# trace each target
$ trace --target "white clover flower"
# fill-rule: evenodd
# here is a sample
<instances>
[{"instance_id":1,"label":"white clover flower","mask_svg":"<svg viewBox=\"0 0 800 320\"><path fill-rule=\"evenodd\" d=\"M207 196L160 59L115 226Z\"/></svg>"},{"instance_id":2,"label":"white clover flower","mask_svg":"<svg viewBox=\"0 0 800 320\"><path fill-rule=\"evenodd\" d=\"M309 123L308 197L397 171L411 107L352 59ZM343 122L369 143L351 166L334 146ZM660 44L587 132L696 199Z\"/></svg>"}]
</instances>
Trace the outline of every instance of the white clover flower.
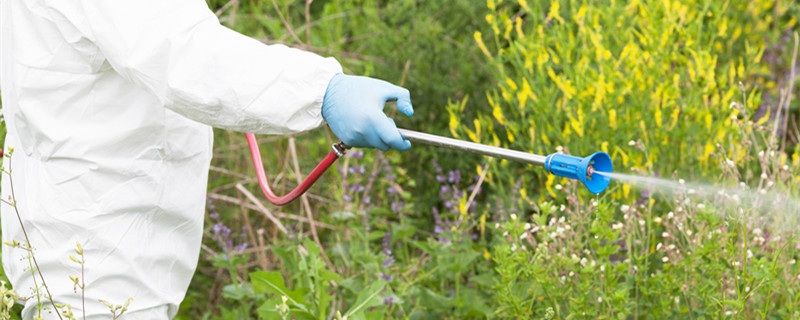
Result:
<instances>
[{"instance_id":1,"label":"white clover flower","mask_svg":"<svg viewBox=\"0 0 800 320\"><path fill-rule=\"evenodd\" d=\"M752 233L755 235L760 235L764 232L759 228L756 228L752 230Z\"/></svg>"},{"instance_id":2,"label":"white clover flower","mask_svg":"<svg viewBox=\"0 0 800 320\"><path fill-rule=\"evenodd\" d=\"M565 229L562 227L557 227L556 232L556 233L560 235L563 234L563 233Z\"/></svg>"},{"instance_id":3,"label":"white clover flower","mask_svg":"<svg viewBox=\"0 0 800 320\"><path fill-rule=\"evenodd\" d=\"M750 291L750 287L748 286L745 288L745 292L749 292Z\"/></svg>"},{"instance_id":4,"label":"white clover flower","mask_svg":"<svg viewBox=\"0 0 800 320\"><path fill-rule=\"evenodd\" d=\"M527 232L523 232L519 237L520 240L523 240L528 237L528 233Z\"/></svg>"},{"instance_id":5,"label":"white clover flower","mask_svg":"<svg viewBox=\"0 0 800 320\"><path fill-rule=\"evenodd\" d=\"M657 216L657 217L654 218L654 222L658 224L659 224L663 221L662 220L661 218Z\"/></svg>"},{"instance_id":6,"label":"white clover flower","mask_svg":"<svg viewBox=\"0 0 800 320\"><path fill-rule=\"evenodd\" d=\"M656 249L657 251L661 249L663 245L661 244L663 243L659 242L656 247Z\"/></svg>"},{"instance_id":7,"label":"white clover flower","mask_svg":"<svg viewBox=\"0 0 800 320\"><path fill-rule=\"evenodd\" d=\"M670 236L669 233L665 232L663 232L662 235L663 238L668 238Z\"/></svg>"},{"instance_id":8,"label":"white clover flower","mask_svg":"<svg viewBox=\"0 0 800 320\"><path fill-rule=\"evenodd\" d=\"M665 257L662 258L662 260L665 264L666 263L669 261L669 258L665 256Z\"/></svg>"},{"instance_id":9,"label":"white clover flower","mask_svg":"<svg viewBox=\"0 0 800 320\"><path fill-rule=\"evenodd\" d=\"M583 258L580 260L580 264L583 266L585 266L588 262L589 261L585 258Z\"/></svg>"},{"instance_id":10,"label":"white clover flower","mask_svg":"<svg viewBox=\"0 0 800 320\"><path fill-rule=\"evenodd\" d=\"M563 188L563 186L559 184L558 183L555 187L556 190L562 190Z\"/></svg>"},{"instance_id":11,"label":"white clover flower","mask_svg":"<svg viewBox=\"0 0 800 320\"><path fill-rule=\"evenodd\" d=\"M566 208L566 206L562 204L559 209L562 212L564 212ZM563 216L561 220L560 218L560 222L563 222Z\"/></svg>"},{"instance_id":12,"label":"white clover flower","mask_svg":"<svg viewBox=\"0 0 800 320\"><path fill-rule=\"evenodd\" d=\"M568 224L567 224L563 227L567 230L571 230L571 226Z\"/></svg>"},{"instance_id":13,"label":"white clover flower","mask_svg":"<svg viewBox=\"0 0 800 320\"><path fill-rule=\"evenodd\" d=\"M494 227L497 229L501 228L500 227L500 224L499 223L495 223Z\"/></svg>"},{"instance_id":14,"label":"white clover flower","mask_svg":"<svg viewBox=\"0 0 800 320\"><path fill-rule=\"evenodd\" d=\"M512 244L511 250L512 252L517 250L517 248L516 244Z\"/></svg>"},{"instance_id":15,"label":"white clover flower","mask_svg":"<svg viewBox=\"0 0 800 320\"><path fill-rule=\"evenodd\" d=\"M739 266L740 265L739 261L734 261L733 264L735 266Z\"/></svg>"},{"instance_id":16,"label":"white clover flower","mask_svg":"<svg viewBox=\"0 0 800 320\"><path fill-rule=\"evenodd\" d=\"M675 249L676 246L673 244L671 244L667 246L667 250L671 250L670 251Z\"/></svg>"},{"instance_id":17,"label":"white clover flower","mask_svg":"<svg viewBox=\"0 0 800 320\"><path fill-rule=\"evenodd\" d=\"M563 148L564 150L563 146L558 146L557 145L556 150L559 153L563 153Z\"/></svg>"},{"instance_id":18,"label":"white clover flower","mask_svg":"<svg viewBox=\"0 0 800 320\"><path fill-rule=\"evenodd\" d=\"M592 204L592 206L596 207L600 204L596 201L593 201Z\"/></svg>"},{"instance_id":19,"label":"white clover flower","mask_svg":"<svg viewBox=\"0 0 800 320\"><path fill-rule=\"evenodd\" d=\"M767 190L766 189L762 189L758 191L760 192L759 193L763 195L767 193Z\"/></svg>"},{"instance_id":20,"label":"white clover flower","mask_svg":"<svg viewBox=\"0 0 800 320\"><path fill-rule=\"evenodd\" d=\"M638 221L640 226L644 226L646 222L644 220L640 220Z\"/></svg>"},{"instance_id":21,"label":"white clover flower","mask_svg":"<svg viewBox=\"0 0 800 320\"><path fill-rule=\"evenodd\" d=\"M565 221L565 217L563 216L559 218L558 223L564 223Z\"/></svg>"},{"instance_id":22,"label":"white clover flower","mask_svg":"<svg viewBox=\"0 0 800 320\"><path fill-rule=\"evenodd\" d=\"M614 224L613 223L612 228L616 230L624 228L623 227L623 223L616 223L618 224Z\"/></svg>"},{"instance_id":23,"label":"white clover flower","mask_svg":"<svg viewBox=\"0 0 800 320\"><path fill-rule=\"evenodd\" d=\"M747 185L746 186L745 182L740 182L739 185L741 188L746 189Z\"/></svg>"},{"instance_id":24,"label":"white clover flower","mask_svg":"<svg viewBox=\"0 0 800 320\"><path fill-rule=\"evenodd\" d=\"M768 180L767 187L772 187L774 184L774 182L770 180L769 182Z\"/></svg>"},{"instance_id":25,"label":"white clover flower","mask_svg":"<svg viewBox=\"0 0 800 320\"><path fill-rule=\"evenodd\" d=\"M573 253L571 256L571 259L574 260L579 260L577 255Z\"/></svg>"},{"instance_id":26,"label":"white clover flower","mask_svg":"<svg viewBox=\"0 0 800 320\"><path fill-rule=\"evenodd\" d=\"M680 298L676 296L677 297L674 297L675 304L679 304L680 302Z\"/></svg>"},{"instance_id":27,"label":"white clover flower","mask_svg":"<svg viewBox=\"0 0 800 320\"><path fill-rule=\"evenodd\" d=\"M525 223L523 227L524 229L525 230L529 230L531 227L530 223Z\"/></svg>"},{"instance_id":28,"label":"white clover flower","mask_svg":"<svg viewBox=\"0 0 800 320\"><path fill-rule=\"evenodd\" d=\"M668 219L673 219L674 217L674 213L671 211L670 211L667 216Z\"/></svg>"},{"instance_id":29,"label":"white clover flower","mask_svg":"<svg viewBox=\"0 0 800 320\"><path fill-rule=\"evenodd\" d=\"M636 144L636 142L632 140L630 141L629 141L628 145L631 146L635 146Z\"/></svg>"},{"instance_id":30,"label":"white clover flower","mask_svg":"<svg viewBox=\"0 0 800 320\"><path fill-rule=\"evenodd\" d=\"M789 169L788 165L785 165L782 167L784 171L788 171Z\"/></svg>"},{"instance_id":31,"label":"white clover flower","mask_svg":"<svg viewBox=\"0 0 800 320\"><path fill-rule=\"evenodd\" d=\"M620 208L622 212L628 212L630 208L630 206L628 205L622 205Z\"/></svg>"},{"instance_id":32,"label":"white clover flower","mask_svg":"<svg viewBox=\"0 0 800 320\"><path fill-rule=\"evenodd\" d=\"M539 229L538 225L537 227L536 225L531 231L531 233L534 233L538 231Z\"/></svg>"},{"instance_id":33,"label":"white clover flower","mask_svg":"<svg viewBox=\"0 0 800 320\"><path fill-rule=\"evenodd\" d=\"M761 157L763 157L765 153L762 149L761 151L758 152L758 156Z\"/></svg>"},{"instance_id":34,"label":"white clover flower","mask_svg":"<svg viewBox=\"0 0 800 320\"><path fill-rule=\"evenodd\" d=\"M747 258L752 258L753 256L753 255L752 251L748 249L747 252Z\"/></svg>"},{"instance_id":35,"label":"white clover flower","mask_svg":"<svg viewBox=\"0 0 800 320\"><path fill-rule=\"evenodd\" d=\"M679 184L683 185L685 184L685 180L684 179L680 179L678 180Z\"/></svg>"},{"instance_id":36,"label":"white clover flower","mask_svg":"<svg viewBox=\"0 0 800 320\"><path fill-rule=\"evenodd\" d=\"M574 277L575 273L574 275L574 272L571 271L569 274L569 277Z\"/></svg>"},{"instance_id":37,"label":"white clover flower","mask_svg":"<svg viewBox=\"0 0 800 320\"><path fill-rule=\"evenodd\" d=\"M625 214L624 214L623 218L624 220L628 220L629 219L629 215L627 213Z\"/></svg>"},{"instance_id":38,"label":"white clover flower","mask_svg":"<svg viewBox=\"0 0 800 320\"><path fill-rule=\"evenodd\" d=\"M692 236L693 234L692 230L687 230L687 234L688 236Z\"/></svg>"},{"instance_id":39,"label":"white clover flower","mask_svg":"<svg viewBox=\"0 0 800 320\"><path fill-rule=\"evenodd\" d=\"M761 175L761 179L767 179L768 177L766 173L762 173Z\"/></svg>"},{"instance_id":40,"label":"white clover flower","mask_svg":"<svg viewBox=\"0 0 800 320\"><path fill-rule=\"evenodd\" d=\"M790 265L794 265L796 262L795 258L794 260L793 258L789 263Z\"/></svg>"},{"instance_id":41,"label":"white clover flower","mask_svg":"<svg viewBox=\"0 0 800 320\"><path fill-rule=\"evenodd\" d=\"M600 266L600 271L605 271L605 265L604 264Z\"/></svg>"},{"instance_id":42,"label":"white clover flower","mask_svg":"<svg viewBox=\"0 0 800 320\"><path fill-rule=\"evenodd\" d=\"M599 302L597 303L602 303L603 299L600 297L598 297L597 301Z\"/></svg>"},{"instance_id":43,"label":"white clover flower","mask_svg":"<svg viewBox=\"0 0 800 320\"><path fill-rule=\"evenodd\" d=\"M703 209L705 208L705 205L701 203L699 204L697 204L697 208L702 210Z\"/></svg>"},{"instance_id":44,"label":"white clover flower","mask_svg":"<svg viewBox=\"0 0 800 320\"><path fill-rule=\"evenodd\" d=\"M676 211L681 212L683 211L683 208L682 207L678 207L676 210Z\"/></svg>"},{"instance_id":45,"label":"white clover flower","mask_svg":"<svg viewBox=\"0 0 800 320\"><path fill-rule=\"evenodd\" d=\"M504 236L504 237L508 235L508 231L504 231L506 232L503 232L502 236Z\"/></svg>"},{"instance_id":46,"label":"white clover flower","mask_svg":"<svg viewBox=\"0 0 800 320\"><path fill-rule=\"evenodd\" d=\"M511 214L510 217L512 221L517 219L517 215L515 214Z\"/></svg>"}]
</instances>

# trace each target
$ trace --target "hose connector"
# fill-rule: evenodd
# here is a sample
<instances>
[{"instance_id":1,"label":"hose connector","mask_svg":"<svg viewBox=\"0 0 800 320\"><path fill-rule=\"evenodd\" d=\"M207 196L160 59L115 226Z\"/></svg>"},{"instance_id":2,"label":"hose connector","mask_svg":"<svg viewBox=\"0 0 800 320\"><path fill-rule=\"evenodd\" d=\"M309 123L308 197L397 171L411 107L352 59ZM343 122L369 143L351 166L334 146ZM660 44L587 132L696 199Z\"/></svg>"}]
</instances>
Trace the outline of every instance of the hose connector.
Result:
<instances>
[{"instance_id":1,"label":"hose connector","mask_svg":"<svg viewBox=\"0 0 800 320\"><path fill-rule=\"evenodd\" d=\"M610 177L599 174L596 172L613 172L613 165L610 156L604 152L597 152L592 155L584 158L558 153L550 154L545 161L545 169L552 174L581 181L587 188L591 192L597 194L603 191L607 188L611 181Z\"/></svg>"}]
</instances>

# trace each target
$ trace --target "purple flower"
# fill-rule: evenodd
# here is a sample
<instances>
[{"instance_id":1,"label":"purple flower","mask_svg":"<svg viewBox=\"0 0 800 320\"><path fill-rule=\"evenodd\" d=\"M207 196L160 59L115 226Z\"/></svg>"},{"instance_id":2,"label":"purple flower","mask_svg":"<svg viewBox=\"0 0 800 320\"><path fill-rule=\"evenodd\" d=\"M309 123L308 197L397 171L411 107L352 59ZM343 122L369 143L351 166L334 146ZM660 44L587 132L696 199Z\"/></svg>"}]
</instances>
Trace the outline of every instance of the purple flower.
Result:
<instances>
[{"instance_id":1,"label":"purple flower","mask_svg":"<svg viewBox=\"0 0 800 320\"><path fill-rule=\"evenodd\" d=\"M357 159L361 158L364 154L365 153L361 150L353 150L355 151L351 152L351 157L355 159Z\"/></svg>"},{"instance_id":2,"label":"purple flower","mask_svg":"<svg viewBox=\"0 0 800 320\"><path fill-rule=\"evenodd\" d=\"M371 200L371 197L368 195L366 196L362 199L363 204L364 203L365 204L369 204Z\"/></svg>"},{"instance_id":3,"label":"purple flower","mask_svg":"<svg viewBox=\"0 0 800 320\"><path fill-rule=\"evenodd\" d=\"M390 181L394 181L396 180L396 176L395 175L390 173L385 176L386 180Z\"/></svg>"},{"instance_id":4,"label":"purple flower","mask_svg":"<svg viewBox=\"0 0 800 320\"><path fill-rule=\"evenodd\" d=\"M397 212L399 213L403 209L404 203L401 201L396 201L391 203L391 208L393 212Z\"/></svg>"},{"instance_id":5,"label":"purple flower","mask_svg":"<svg viewBox=\"0 0 800 320\"><path fill-rule=\"evenodd\" d=\"M384 259L382 264L383 268L387 268L389 267L396 261L393 256L390 256Z\"/></svg>"},{"instance_id":6,"label":"purple flower","mask_svg":"<svg viewBox=\"0 0 800 320\"><path fill-rule=\"evenodd\" d=\"M442 185L440 189L440 193L442 194L447 193L450 191L450 187L447 185Z\"/></svg>"},{"instance_id":7,"label":"purple flower","mask_svg":"<svg viewBox=\"0 0 800 320\"><path fill-rule=\"evenodd\" d=\"M393 186L391 186L386 189L386 191L391 195L393 195L399 193L399 191Z\"/></svg>"},{"instance_id":8,"label":"purple flower","mask_svg":"<svg viewBox=\"0 0 800 320\"><path fill-rule=\"evenodd\" d=\"M208 210L210 211L214 211L215 210L215 206L213 204L209 204L208 206Z\"/></svg>"},{"instance_id":9,"label":"purple flower","mask_svg":"<svg viewBox=\"0 0 800 320\"><path fill-rule=\"evenodd\" d=\"M236 246L234 249L237 251L243 252L248 246L248 243L244 242Z\"/></svg>"},{"instance_id":10,"label":"purple flower","mask_svg":"<svg viewBox=\"0 0 800 320\"><path fill-rule=\"evenodd\" d=\"M221 223L218 223L212 226L212 232L217 233L219 233L221 229L222 225Z\"/></svg>"},{"instance_id":11,"label":"purple flower","mask_svg":"<svg viewBox=\"0 0 800 320\"><path fill-rule=\"evenodd\" d=\"M343 194L343 196L342 197L344 201L348 202L352 201L352 197L347 194Z\"/></svg>"},{"instance_id":12,"label":"purple flower","mask_svg":"<svg viewBox=\"0 0 800 320\"><path fill-rule=\"evenodd\" d=\"M209 214L210 218L215 219L213 220L218 220L219 218L219 213L215 212L213 212Z\"/></svg>"},{"instance_id":13,"label":"purple flower","mask_svg":"<svg viewBox=\"0 0 800 320\"><path fill-rule=\"evenodd\" d=\"M436 225L434 229L435 234L440 234L444 232L444 230L440 225Z\"/></svg>"},{"instance_id":14,"label":"purple flower","mask_svg":"<svg viewBox=\"0 0 800 320\"><path fill-rule=\"evenodd\" d=\"M446 177L442 175L437 175L436 178L437 181L440 182L444 182L446 181Z\"/></svg>"},{"instance_id":15,"label":"purple flower","mask_svg":"<svg viewBox=\"0 0 800 320\"><path fill-rule=\"evenodd\" d=\"M393 278L393 276L383 273L381 273L380 277L384 280L388 282L392 282Z\"/></svg>"},{"instance_id":16,"label":"purple flower","mask_svg":"<svg viewBox=\"0 0 800 320\"><path fill-rule=\"evenodd\" d=\"M459 170L452 170L448 172L448 182L454 184L455 184L459 183L461 179L461 175Z\"/></svg>"},{"instance_id":17,"label":"purple flower","mask_svg":"<svg viewBox=\"0 0 800 320\"><path fill-rule=\"evenodd\" d=\"M389 305L394 303L394 298L392 297L386 297L388 298L384 298L383 301L384 304Z\"/></svg>"}]
</instances>

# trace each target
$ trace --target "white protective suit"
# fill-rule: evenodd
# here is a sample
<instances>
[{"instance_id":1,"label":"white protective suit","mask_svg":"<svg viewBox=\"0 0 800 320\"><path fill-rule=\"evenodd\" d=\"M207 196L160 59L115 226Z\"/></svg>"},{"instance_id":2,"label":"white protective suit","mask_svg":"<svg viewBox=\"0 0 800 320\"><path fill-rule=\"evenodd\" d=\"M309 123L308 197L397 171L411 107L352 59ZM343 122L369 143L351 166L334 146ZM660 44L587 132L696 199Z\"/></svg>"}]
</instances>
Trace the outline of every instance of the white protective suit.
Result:
<instances>
[{"instance_id":1,"label":"white protective suit","mask_svg":"<svg viewBox=\"0 0 800 320\"><path fill-rule=\"evenodd\" d=\"M268 46L222 26L203 0L0 0L0 87L7 128L5 150L16 148L10 163L17 204L42 271L56 302L81 309L81 292L74 293L69 276L79 274L80 266L69 260L77 241L85 248L86 319L109 319L111 314L98 298L120 305L130 296L134 299L124 319L172 319L195 271L200 251L208 170L212 153L212 126L265 134L289 134L318 127L323 121L319 111L328 82L341 68L336 60L279 45ZM33 284L24 250L2 247L3 266L15 289L29 296ZM25 241L13 208L2 204L2 240ZM24 317L29 320L36 312L36 298L26 303ZM8 176L2 176L2 198L7 199L11 192ZM47 319L56 319L55 314L45 314Z\"/></svg>"}]
</instances>

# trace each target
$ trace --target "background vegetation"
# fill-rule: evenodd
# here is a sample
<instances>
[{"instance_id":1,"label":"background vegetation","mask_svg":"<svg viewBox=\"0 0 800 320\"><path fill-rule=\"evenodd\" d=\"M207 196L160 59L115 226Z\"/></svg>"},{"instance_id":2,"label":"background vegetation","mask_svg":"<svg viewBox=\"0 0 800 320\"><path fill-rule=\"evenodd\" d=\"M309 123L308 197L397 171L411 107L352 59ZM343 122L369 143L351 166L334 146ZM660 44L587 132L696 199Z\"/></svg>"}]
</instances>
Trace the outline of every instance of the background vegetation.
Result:
<instances>
[{"instance_id":1,"label":"background vegetation","mask_svg":"<svg viewBox=\"0 0 800 320\"><path fill-rule=\"evenodd\" d=\"M416 112L413 118L397 117L398 126L541 154L562 152L584 156L600 149L611 154L617 172L687 181L685 188L666 193L616 181L601 195L590 195L579 183L546 175L543 169L418 145L406 153L353 150L318 182L306 198L284 207L270 206L258 194L242 133L216 131L215 158L210 178L206 230L200 263L178 319L385 319L483 319L713 318L800 319L798 208L777 203L775 194L800 198L799 109L792 96L797 90L795 53L800 5L792 1L743 0L525 1L323 0L209 1L225 25L269 43L279 42L338 58L348 73L379 77L410 88ZM261 137L267 173L279 193L290 190L326 153L333 138L324 128L294 137ZM689 181L723 186L729 192L700 198Z\"/></svg>"}]
</instances>

